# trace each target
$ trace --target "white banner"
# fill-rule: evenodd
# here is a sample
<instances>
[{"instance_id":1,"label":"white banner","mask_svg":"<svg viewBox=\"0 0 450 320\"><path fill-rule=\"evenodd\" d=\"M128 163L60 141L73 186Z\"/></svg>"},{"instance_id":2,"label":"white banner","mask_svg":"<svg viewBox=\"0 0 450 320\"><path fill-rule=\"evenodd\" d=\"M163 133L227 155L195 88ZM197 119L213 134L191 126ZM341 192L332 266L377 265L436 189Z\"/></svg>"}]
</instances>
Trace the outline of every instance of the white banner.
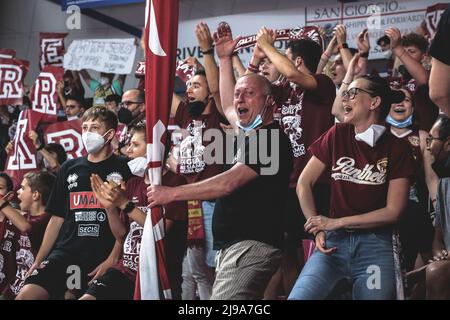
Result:
<instances>
[{"instance_id":1,"label":"white banner","mask_svg":"<svg viewBox=\"0 0 450 320\"><path fill-rule=\"evenodd\" d=\"M376 43L377 39L383 36L386 29L390 27L395 27L399 28L402 34L413 32L419 27L424 20L425 16L426 8L430 5L430 1L421 0L415 1L390 0L381 2L366 1L347 3L341 3L337 2L333 4L325 6L308 6L306 12L306 25L320 25L324 27L327 32L327 35L331 35L332 31L337 24L344 24L347 29L347 41L350 47L356 48L356 44L355 40L360 32L365 28L369 28L369 33L371 48L369 59L382 59L381 50Z\"/></svg>"},{"instance_id":2,"label":"white banner","mask_svg":"<svg viewBox=\"0 0 450 320\"><path fill-rule=\"evenodd\" d=\"M84 69L91 69L100 72L119 74L129 74L133 70L136 51L135 38L128 39L98 39L74 40L70 45L64 57L64 68L70 70L74 70L78 71Z\"/></svg>"}]
</instances>

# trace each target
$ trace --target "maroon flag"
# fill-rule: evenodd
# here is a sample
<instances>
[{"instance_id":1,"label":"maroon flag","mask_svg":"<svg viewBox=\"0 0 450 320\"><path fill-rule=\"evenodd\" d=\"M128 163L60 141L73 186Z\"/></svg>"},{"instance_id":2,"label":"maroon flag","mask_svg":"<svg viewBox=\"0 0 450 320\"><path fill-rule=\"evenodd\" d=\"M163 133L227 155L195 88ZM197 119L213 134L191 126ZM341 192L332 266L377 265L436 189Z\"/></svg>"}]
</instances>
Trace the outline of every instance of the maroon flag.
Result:
<instances>
[{"instance_id":1,"label":"maroon flag","mask_svg":"<svg viewBox=\"0 0 450 320\"><path fill-rule=\"evenodd\" d=\"M24 90L23 80L28 70L28 61L21 60L15 59L0 59L0 105L21 105L23 96Z\"/></svg>"},{"instance_id":2,"label":"maroon flag","mask_svg":"<svg viewBox=\"0 0 450 320\"><path fill-rule=\"evenodd\" d=\"M37 78L31 90L31 94L30 96L32 104L32 110L40 113L45 114L45 121L52 122L56 122L57 118L57 114L60 107L60 103L57 91L57 83L63 79L64 69L60 67L46 66Z\"/></svg>"},{"instance_id":3,"label":"maroon flag","mask_svg":"<svg viewBox=\"0 0 450 320\"><path fill-rule=\"evenodd\" d=\"M2 58L11 59L15 57L16 53L16 51L12 49L0 49L0 58Z\"/></svg>"},{"instance_id":4,"label":"maroon flag","mask_svg":"<svg viewBox=\"0 0 450 320\"><path fill-rule=\"evenodd\" d=\"M29 109L26 109L20 113L16 128L15 137L13 143L13 149L6 159L6 172L13 180L15 189L17 189L26 173L32 171L37 171L38 168L35 148L31 140L28 136L30 130L35 130L39 122L42 115Z\"/></svg>"},{"instance_id":5,"label":"maroon flag","mask_svg":"<svg viewBox=\"0 0 450 320\"><path fill-rule=\"evenodd\" d=\"M65 54L64 40L68 33L40 33L40 62L39 64L42 71L45 66L51 65L52 66L63 67L64 52Z\"/></svg>"},{"instance_id":6,"label":"maroon flag","mask_svg":"<svg viewBox=\"0 0 450 320\"><path fill-rule=\"evenodd\" d=\"M82 130L81 123L82 123L80 119L54 123L46 127L44 131L44 137L46 144L51 143L57 143L63 146L66 152L69 159L78 158L86 155L87 153L84 147L82 140Z\"/></svg>"},{"instance_id":7,"label":"maroon flag","mask_svg":"<svg viewBox=\"0 0 450 320\"><path fill-rule=\"evenodd\" d=\"M144 32L146 61L145 70L146 111L147 131L147 157L151 184L160 185L162 176L162 165L166 135L170 113L171 101L174 87L177 44L179 0L147 0ZM151 209L151 217L147 217L142 238L140 254L139 275L136 285L135 298L140 299L150 299L155 300L160 299L159 292L159 284L166 300L171 298L171 292L165 266L166 264L162 239L164 232L163 214L161 206Z\"/></svg>"}]
</instances>

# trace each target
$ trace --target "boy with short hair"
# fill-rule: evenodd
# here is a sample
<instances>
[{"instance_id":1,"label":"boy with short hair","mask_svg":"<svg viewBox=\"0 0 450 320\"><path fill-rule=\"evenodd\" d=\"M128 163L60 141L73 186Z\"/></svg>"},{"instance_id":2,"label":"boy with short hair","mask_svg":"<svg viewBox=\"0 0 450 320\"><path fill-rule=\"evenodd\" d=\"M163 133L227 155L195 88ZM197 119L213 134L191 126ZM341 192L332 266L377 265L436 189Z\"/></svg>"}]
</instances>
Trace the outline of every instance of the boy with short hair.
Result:
<instances>
[{"instance_id":1,"label":"boy with short hair","mask_svg":"<svg viewBox=\"0 0 450 320\"><path fill-rule=\"evenodd\" d=\"M13 235L14 239L12 246L15 257L16 272L9 282L2 295L7 299L13 299L18 293L23 286L26 274L33 263L36 254L40 248L46 227L50 217L45 212L45 206L55 179L55 176L47 172L30 172L25 175L18 193L18 198L20 201L20 211L10 206L9 202L0 198L0 204L1 212L6 216L8 223L6 227L7 232Z\"/></svg>"},{"instance_id":2,"label":"boy with short hair","mask_svg":"<svg viewBox=\"0 0 450 320\"><path fill-rule=\"evenodd\" d=\"M73 270L79 270L82 288L87 285L87 276L93 276L95 280L110 266L116 262L120 255L122 246L120 242L115 242L113 231L125 235L126 231L120 220L117 210L108 211L102 207L92 190L90 180L91 175L95 173L105 181L113 181L117 184L127 181L131 175L125 159L113 154L110 141L114 138L118 123L117 116L112 112L104 107L92 107L85 112L82 119L82 141L89 155L66 161L59 171L45 210L51 217L47 227L42 245L30 270L24 286L16 299L45 299L61 297L67 289L83 289L77 286L69 288L68 278L73 274Z\"/></svg>"}]
</instances>

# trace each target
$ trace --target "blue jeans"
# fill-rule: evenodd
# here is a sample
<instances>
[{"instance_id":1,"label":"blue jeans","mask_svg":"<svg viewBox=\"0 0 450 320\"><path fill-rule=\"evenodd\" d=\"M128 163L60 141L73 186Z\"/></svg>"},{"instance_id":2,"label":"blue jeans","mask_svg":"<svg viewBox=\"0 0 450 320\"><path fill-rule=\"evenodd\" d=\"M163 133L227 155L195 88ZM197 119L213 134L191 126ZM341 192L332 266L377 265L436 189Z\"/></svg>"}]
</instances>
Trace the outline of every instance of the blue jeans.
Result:
<instances>
[{"instance_id":1,"label":"blue jeans","mask_svg":"<svg viewBox=\"0 0 450 320\"><path fill-rule=\"evenodd\" d=\"M213 244L212 223L212 219L214 211L215 202L206 201L202 201L203 217L204 221L205 239L205 248L206 264L210 267L215 268L215 260L217 252L216 250L213 250Z\"/></svg>"},{"instance_id":2,"label":"blue jeans","mask_svg":"<svg viewBox=\"0 0 450 320\"><path fill-rule=\"evenodd\" d=\"M308 300L313 299L320 300L334 298L335 286L346 280L350 285L353 300L382 300L395 299L395 283L394 262L392 244L392 233L388 231L356 231L338 230L326 232L326 248L337 247L337 251L331 255L326 255L316 250L306 263L288 298L292 300Z\"/></svg>"}]
</instances>

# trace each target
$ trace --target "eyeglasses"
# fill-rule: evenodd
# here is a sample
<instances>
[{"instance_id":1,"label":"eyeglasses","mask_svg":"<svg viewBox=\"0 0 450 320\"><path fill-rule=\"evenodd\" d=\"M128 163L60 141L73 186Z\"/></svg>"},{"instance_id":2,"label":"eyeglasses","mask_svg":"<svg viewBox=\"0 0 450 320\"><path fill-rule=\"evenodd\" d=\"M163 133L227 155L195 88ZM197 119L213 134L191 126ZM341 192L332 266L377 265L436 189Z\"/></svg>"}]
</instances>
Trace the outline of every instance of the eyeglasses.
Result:
<instances>
[{"instance_id":1,"label":"eyeglasses","mask_svg":"<svg viewBox=\"0 0 450 320\"><path fill-rule=\"evenodd\" d=\"M144 102L141 101L122 101L124 102L120 102L119 105L120 108L126 108L130 105L135 104L140 104Z\"/></svg>"},{"instance_id":2,"label":"eyeglasses","mask_svg":"<svg viewBox=\"0 0 450 320\"><path fill-rule=\"evenodd\" d=\"M374 93L365 90L360 88L355 87L348 90L344 90L341 95L342 97L342 99L346 99L353 100L359 91L361 91L370 95L370 96L374 96Z\"/></svg>"},{"instance_id":3,"label":"eyeglasses","mask_svg":"<svg viewBox=\"0 0 450 320\"><path fill-rule=\"evenodd\" d=\"M426 146L429 147L434 139L435 140L443 141L445 139L438 137L434 137L430 135L426 138Z\"/></svg>"}]
</instances>

